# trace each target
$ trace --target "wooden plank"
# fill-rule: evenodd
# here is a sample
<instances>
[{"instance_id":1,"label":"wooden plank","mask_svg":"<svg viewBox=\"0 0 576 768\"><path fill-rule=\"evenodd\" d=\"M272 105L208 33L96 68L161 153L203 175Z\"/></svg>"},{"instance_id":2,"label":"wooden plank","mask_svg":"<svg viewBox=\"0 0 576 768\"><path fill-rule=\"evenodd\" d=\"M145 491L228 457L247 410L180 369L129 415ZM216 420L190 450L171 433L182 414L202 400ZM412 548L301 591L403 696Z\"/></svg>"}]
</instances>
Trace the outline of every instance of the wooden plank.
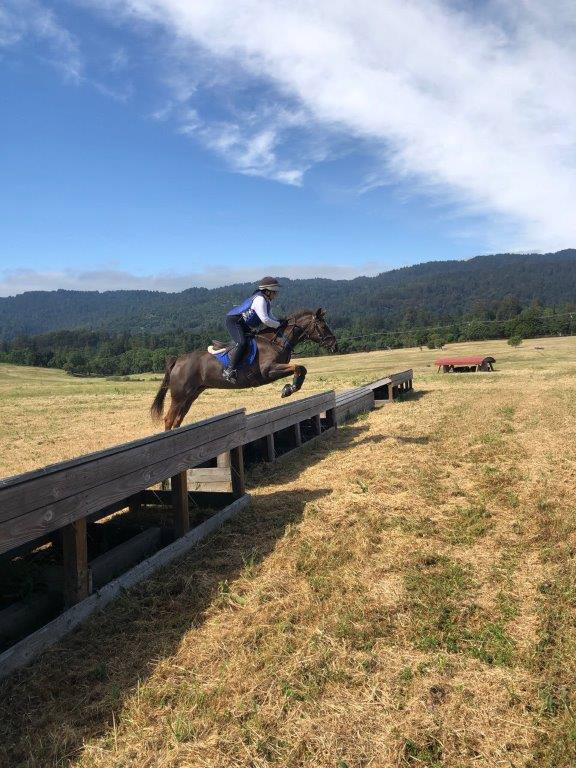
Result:
<instances>
[{"instance_id":1,"label":"wooden plank","mask_svg":"<svg viewBox=\"0 0 576 768\"><path fill-rule=\"evenodd\" d=\"M344 423L347 420L361 413L365 413L374 409L375 403L374 391L363 392L360 398L350 401L349 401L342 405L337 405L335 410L336 414L336 420L338 424Z\"/></svg>"},{"instance_id":2,"label":"wooden plank","mask_svg":"<svg viewBox=\"0 0 576 768\"><path fill-rule=\"evenodd\" d=\"M204 483L217 482L221 483L226 482L230 483L230 468L222 467L214 467L210 468L191 469L187 472L190 490L193 490L192 485L198 483Z\"/></svg>"},{"instance_id":3,"label":"wooden plank","mask_svg":"<svg viewBox=\"0 0 576 768\"><path fill-rule=\"evenodd\" d=\"M0 523L47 505L57 502L131 473L147 466L156 464L175 455L208 445L219 437L226 436L242 430L245 424L244 409L213 419L205 420L196 424L123 445L107 451L82 457L74 461L48 467L45 474L29 473L0 481ZM236 442L242 442L242 435L238 434Z\"/></svg>"},{"instance_id":4,"label":"wooden plank","mask_svg":"<svg viewBox=\"0 0 576 768\"><path fill-rule=\"evenodd\" d=\"M413 372L412 368L402 372L391 374L390 378L391 378L393 385L407 380L413 378Z\"/></svg>"},{"instance_id":5,"label":"wooden plank","mask_svg":"<svg viewBox=\"0 0 576 768\"><path fill-rule=\"evenodd\" d=\"M253 427L276 419L278 413L282 417L313 408L318 404L331 402L334 396L334 391L330 390L309 397L294 401L267 409L247 414L247 420L251 421Z\"/></svg>"},{"instance_id":6,"label":"wooden plank","mask_svg":"<svg viewBox=\"0 0 576 768\"><path fill-rule=\"evenodd\" d=\"M205 481L196 483L193 487L189 485L189 495L192 491L200 495L210 493L217 493L228 494L232 493L231 481L230 477L225 481Z\"/></svg>"},{"instance_id":7,"label":"wooden plank","mask_svg":"<svg viewBox=\"0 0 576 768\"><path fill-rule=\"evenodd\" d=\"M373 390L389 384L391 378L390 376L386 376L364 385L362 386L369 388Z\"/></svg>"},{"instance_id":8,"label":"wooden plank","mask_svg":"<svg viewBox=\"0 0 576 768\"><path fill-rule=\"evenodd\" d=\"M44 544L52 542L56 539L60 540L60 532L56 530L29 541L24 544L0 553L0 561L2 561L23 555ZM102 509L95 513L90 514L87 518L88 523L93 522L113 514L123 509L129 508L130 504L130 499L126 498L119 501Z\"/></svg>"},{"instance_id":9,"label":"wooden plank","mask_svg":"<svg viewBox=\"0 0 576 768\"><path fill-rule=\"evenodd\" d=\"M0 678L4 678L28 664L48 648L73 630L95 612L103 608L126 590L152 575L161 568L185 554L198 543L206 538L228 520L242 511L249 505L250 499L249 495L244 495L181 538L144 561L53 620L0 655Z\"/></svg>"},{"instance_id":10,"label":"wooden plank","mask_svg":"<svg viewBox=\"0 0 576 768\"><path fill-rule=\"evenodd\" d=\"M87 549L87 528L86 519L84 518L62 528L63 569L64 581L63 589L65 606L69 607L79 602L87 597L90 591Z\"/></svg>"},{"instance_id":11,"label":"wooden plank","mask_svg":"<svg viewBox=\"0 0 576 768\"><path fill-rule=\"evenodd\" d=\"M314 412L322 410L334 399L335 395L333 391L329 391L311 397L283 405L248 414L246 418L251 427L255 427L285 418L289 416L296 416L305 412Z\"/></svg>"},{"instance_id":12,"label":"wooden plank","mask_svg":"<svg viewBox=\"0 0 576 768\"><path fill-rule=\"evenodd\" d=\"M271 434L290 427L295 423L308 419L333 407L335 400L334 396L326 401L316 403L304 410L299 412L294 412L287 415L279 414L278 418L268 421L258 423L250 417L256 414L248 414L245 435L245 441L250 442L254 441L267 434Z\"/></svg>"},{"instance_id":13,"label":"wooden plank","mask_svg":"<svg viewBox=\"0 0 576 768\"><path fill-rule=\"evenodd\" d=\"M220 509L230 502L231 495L230 484L228 483L225 491L218 491L218 483L206 490L200 491L188 491L189 507L192 525L194 521L194 517L193 513L196 507L211 509ZM143 503L146 506L171 508L171 491L143 491L144 500Z\"/></svg>"},{"instance_id":14,"label":"wooden plank","mask_svg":"<svg viewBox=\"0 0 576 768\"><path fill-rule=\"evenodd\" d=\"M314 431L316 435L320 435L321 433L321 419L320 414L317 414L312 418Z\"/></svg>"},{"instance_id":15,"label":"wooden plank","mask_svg":"<svg viewBox=\"0 0 576 768\"><path fill-rule=\"evenodd\" d=\"M237 409L232 411L212 417L169 431L164 431L142 438L78 457L49 465L29 472L0 479L0 489L24 482L45 477L65 469L78 466L83 463L88 463L98 459L133 449L142 445L148 445L155 442L173 438L174 436L188 433L206 425L213 424L221 420L227 420L234 415L245 414L245 409Z\"/></svg>"},{"instance_id":16,"label":"wooden plank","mask_svg":"<svg viewBox=\"0 0 576 768\"><path fill-rule=\"evenodd\" d=\"M217 467L206 467L188 470L189 490L200 492L227 492L232 493L232 485L230 465L230 451L217 455Z\"/></svg>"},{"instance_id":17,"label":"wooden plank","mask_svg":"<svg viewBox=\"0 0 576 768\"><path fill-rule=\"evenodd\" d=\"M235 497L239 498L245 494L245 481L243 455L243 450L242 446L238 446L230 452L230 464L232 484L232 491Z\"/></svg>"},{"instance_id":18,"label":"wooden plank","mask_svg":"<svg viewBox=\"0 0 576 768\"><path fill-rule=\"evenodd\" d=\"M188 501L187 474L185 470L171 478L171 484L172 504L174 519L174 528L176 537L180 537L186 534L190 528Z\"/></svg>"},{"instance_id":19,"label":"wooden plank","mask_svg":"<svg viewBox=\"0 0 576 768\"><path fill-rule=\"evenodd\" d=\"M141 490L156 484L168 477L201 463L237 445L243 431L225 435L207 444L193 448L152 465L141 467L136 471L90 490L68 498L0 524L0 553L14 548L26 542L38 538L48 532L62 527L68 523L104 508L118 499L123 499Z\"/></svg>"},{"instance_id":20,"label":"wooden plank","mask_svg":"<svg viewBox=\"0 0 576 768\"><path fill-rule=\"evenodd\" d=\"M335 403L336 407L367 397L372 397L374 390L368 387L362 387L336 394Z\"/></svg>"},{"instance_id":21,"label":"wooden plank","mask_svg":"<svg viewBox=\"0 0 576 768\"><path fill-rule=\"evenodd\" d=\"M274 433L265 435L261 439L263 461L268 462L273 462L276 457L275 444Z\"/></svg>"},{"instance_id":22,"label":"wooden plank","mask_svg":"<svg viewBox=\"0 0 576 768\"><path fill-rule=\"evenodd\" d=\"M161 527L152 527L145 530L128 540L90 561L89 565L92 577L92 584L93 590L99 589L114 578L127 571L140 561L154 553L161 545Z\"/></svg>"},{"instance_id":23,"label":"wooden plank","mask_svg":"<svg viewBox=\"0 0 576 768\"><path fill-rule=\"evenodd\" d=\"M32 595L25 600L20 601L0 610L0 646L7 646L17 641L54 617L61 609L61 601L59 596L53 593Z\"/></svg>"}]
</instances>

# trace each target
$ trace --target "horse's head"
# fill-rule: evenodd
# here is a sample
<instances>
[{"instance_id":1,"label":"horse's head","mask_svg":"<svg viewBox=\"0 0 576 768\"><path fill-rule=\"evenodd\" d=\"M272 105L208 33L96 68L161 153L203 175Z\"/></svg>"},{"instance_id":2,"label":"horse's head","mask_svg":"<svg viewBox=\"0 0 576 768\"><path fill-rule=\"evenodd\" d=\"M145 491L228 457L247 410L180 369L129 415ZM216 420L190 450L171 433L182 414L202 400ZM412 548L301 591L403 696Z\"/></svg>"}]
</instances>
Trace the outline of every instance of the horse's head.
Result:
<instances>
[{"instance_id":1,"label":"horse's head","mask_svg":"<svg viewBox=\"0 0 576 768\"><path fill-rule=\"evenodd\" d=\"M301 340L309 340L315 342L333 352L337 352L337 342L335 337L325 320L325 310L321 308L315 311L309 310L305 310L296 317L296 325L302 330Z\"/></svg>"}]
</instances>

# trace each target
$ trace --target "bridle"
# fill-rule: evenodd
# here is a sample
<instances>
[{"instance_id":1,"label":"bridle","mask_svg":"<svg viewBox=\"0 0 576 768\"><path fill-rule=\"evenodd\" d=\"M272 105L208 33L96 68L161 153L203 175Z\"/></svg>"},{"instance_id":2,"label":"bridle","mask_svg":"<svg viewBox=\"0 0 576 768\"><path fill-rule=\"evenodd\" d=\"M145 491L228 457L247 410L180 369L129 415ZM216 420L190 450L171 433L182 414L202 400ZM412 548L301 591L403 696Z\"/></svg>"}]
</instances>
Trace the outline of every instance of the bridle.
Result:
<instances>
[{"instance_id":1,"label":"bridle","mask_svg":"<svg viewBox=\"0 0 576 768\"><path fill-rule=\"evenodd\" d=\"M304 340L318 341L319 344L324 344L332 334L325 334L316 339L312 339L310 335L311 331L317 328L317 320L314 316L306 327L294 321L287 320L282 331L282 324L277 330L272 339L275 343L281 342L280 346L282 350L287 350L291 352L294 348L294 344L284 331L290 327L293 331L300 329L301 333L298 337L297 341Z\"/></svg>"}]
</instances>

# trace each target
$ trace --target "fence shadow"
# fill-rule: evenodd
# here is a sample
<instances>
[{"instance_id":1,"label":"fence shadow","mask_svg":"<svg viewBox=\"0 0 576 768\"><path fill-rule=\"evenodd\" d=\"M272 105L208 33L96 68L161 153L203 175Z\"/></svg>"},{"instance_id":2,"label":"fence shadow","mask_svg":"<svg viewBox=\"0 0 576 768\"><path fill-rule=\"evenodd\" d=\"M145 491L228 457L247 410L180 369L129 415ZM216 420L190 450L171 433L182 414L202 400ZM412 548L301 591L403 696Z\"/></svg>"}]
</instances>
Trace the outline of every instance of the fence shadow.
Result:
<instances>
[{"instance_id":1,"label":"fence shadow","mask_svg":"<svg viewBox=\"0 0 576 768\"><path fill-rule=\"evenodd\" d=\"M387 441L396 441L400 444L426 444L431 441L428 435L412 437L390 433L374 434L367 434L371 428L362 422L364 414L340 427L334 435L327 439L318 439L306 443L295 452L280 458L278 462L267 464L256 464L250 470L247 476L248 485L253 487L282 485L296 479L301 473L304 468L308 468L321 461L330 454L337 452L346 452L352 447L361 446L367 444L377 445Z\"/></svg>"},{"instance_id":2,"label":"fence shadow","mask_svg":"<svg viewBox=\"0 0 576 768\"><path fill-rule=\"evenodd\" d=\"M128 592L64 640L47 651L37 662L0 684L0 699L3 705L3 716L0 720L0 766L30 766L34 768L66 768L76 762L84 744L110 731L127 698L133 695L138 684L149 676L159 661L172 655L188 631L203 624L207 611L222 595L222 585L238 577L249 561L252 568L272 551L288 525L299 522L306 504L331 493L326 489L280 491L256 496L251 506L184 558Z\"/></svg>"},{"instance_id":3,"label":"fence shadow","mask_svg":"<svg viewBox=\"0 0 576 768\"><path fill-rule=\"evenodd\" d=\"M32 768L70 768L78 759L84 744L110 732L128 698L134 695L138 684L148 678L159 662L175 653L187 632L202 626L209 610L217 600L223 599L223 584L238 578L249 560L250 568L262 561L274 548L287 526L300 521L306 504L330 494L332 488L280 490L256 495L252 505L184 558L128 592L64 640L51 648L35 663L0 684L0 699L3 705L3 716L0 720L0 767L21 765ZM304 464L307 468L335 451L347 451L351 446L393 440L409 442L407 438L390 434L368 435L369 428L359 418L327 439L314 441L277 464L256 466L248 475L249 484L280 485L298 477ZM424 396L425 391L406 395L404 400ZM427 441L423 435L412 441Z\"/></svg>"}]
</instances>

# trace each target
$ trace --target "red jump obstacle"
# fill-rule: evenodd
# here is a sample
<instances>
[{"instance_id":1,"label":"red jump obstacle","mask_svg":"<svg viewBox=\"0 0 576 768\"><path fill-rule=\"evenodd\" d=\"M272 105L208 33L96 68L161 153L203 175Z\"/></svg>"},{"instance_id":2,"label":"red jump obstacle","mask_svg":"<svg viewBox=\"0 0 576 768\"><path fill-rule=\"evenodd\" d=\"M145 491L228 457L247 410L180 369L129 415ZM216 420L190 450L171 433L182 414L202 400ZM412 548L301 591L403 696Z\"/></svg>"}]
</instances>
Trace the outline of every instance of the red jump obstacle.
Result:
<instances>
[{"instance_id":1,"label":"red jump obstacle","mask_svg":"<svg viewBox=\"0 0 576 768\"><path fill-rule=\"evenodd\" d=\"M435 361L435 364L438 368L439 373L441 369L444 373L457 372L466 372L489 371L493 371L494 358L490 356L468 356L466 357L450 357L440 358Z\"/></svg>"}]
</instances>

